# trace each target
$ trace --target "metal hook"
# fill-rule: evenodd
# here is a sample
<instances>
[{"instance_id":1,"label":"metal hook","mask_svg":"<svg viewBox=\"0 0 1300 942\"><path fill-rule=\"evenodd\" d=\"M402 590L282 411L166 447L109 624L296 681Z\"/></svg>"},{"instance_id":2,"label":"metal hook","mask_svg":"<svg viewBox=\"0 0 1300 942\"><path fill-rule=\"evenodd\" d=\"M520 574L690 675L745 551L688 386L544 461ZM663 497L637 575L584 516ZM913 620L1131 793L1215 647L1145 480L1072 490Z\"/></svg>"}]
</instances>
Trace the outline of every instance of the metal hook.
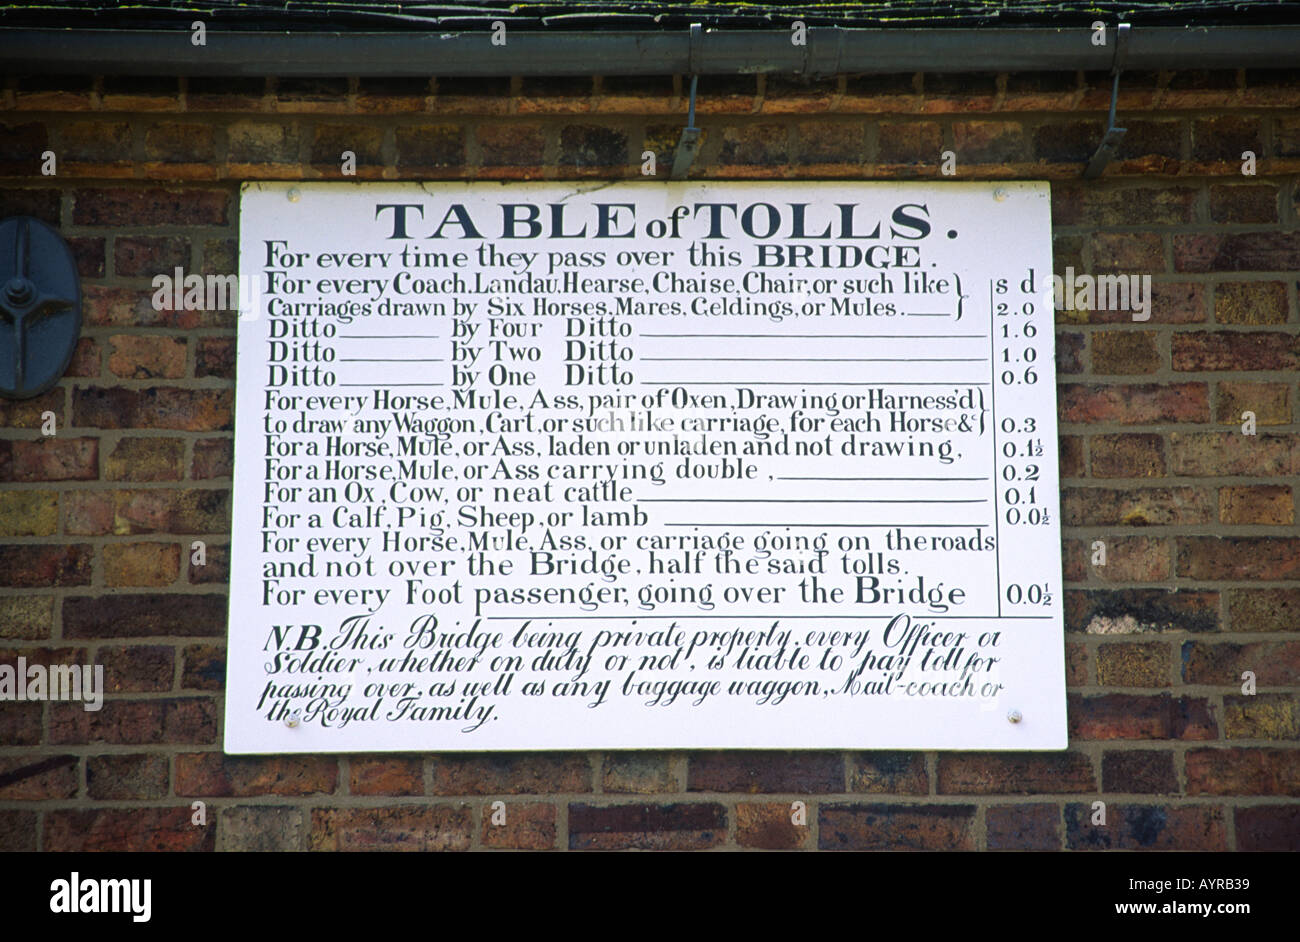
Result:
<instances>
[{"instance_id":1,"label":"metal hook","mask_svg":"<svg viewBox=\"0 0 1300 942\"><path fill-rule=\"evenodd\" d=\"M1115 155L1128 129L1116 127L1115 123L1119 81L1125 62L1130 31L1130 24L1120 23L1117 28L1117 37L1112 69L1112 91L1109 109L1108 126L1104 137L1097 150L1089 162L1083 174L1084 179L1098 178Z\"/></svg>"}]
</instances>

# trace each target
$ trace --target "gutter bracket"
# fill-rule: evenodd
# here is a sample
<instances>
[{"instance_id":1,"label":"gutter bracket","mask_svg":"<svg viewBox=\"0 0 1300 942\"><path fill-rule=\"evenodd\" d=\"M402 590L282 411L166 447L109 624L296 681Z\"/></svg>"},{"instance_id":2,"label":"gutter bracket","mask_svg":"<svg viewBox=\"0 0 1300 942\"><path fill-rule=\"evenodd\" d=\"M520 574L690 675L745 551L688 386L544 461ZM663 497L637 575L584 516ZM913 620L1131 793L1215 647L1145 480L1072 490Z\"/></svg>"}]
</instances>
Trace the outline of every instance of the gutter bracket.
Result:
<instances>
[{"instance_id":1,"label":"gutter bracket","mask_svg":"<svg viewBox=\"0 0 1300 942\"><path fill-rule=\"evenodd\" d=\"M1094 179L1100 177L1109 163L1115 156L1127 132L1126 128L1117 127L1115 121L1120 76L1125 65L1130 28L1129 23L1120 23L1117 27L1117 38L1111 74L1113 78L1107 130L1097 150L1090 160L1083 174L1083 179Z\"/></svg>"},{"instance_id":2,"label":"gutter bracket","mask_svg":"<svg viewBox=\"0 0 1300 942\"><path fill-rule=\"evenodd\" d=\"M696 93L700 68L700 47L703 29L701 24L691 24L689 35L689 66L691 74L687 125L683 130L675 155L670 177L672 181L681 181L686 179L700 146L701 131L695 124Z\"/></svg>"}]
</instances>

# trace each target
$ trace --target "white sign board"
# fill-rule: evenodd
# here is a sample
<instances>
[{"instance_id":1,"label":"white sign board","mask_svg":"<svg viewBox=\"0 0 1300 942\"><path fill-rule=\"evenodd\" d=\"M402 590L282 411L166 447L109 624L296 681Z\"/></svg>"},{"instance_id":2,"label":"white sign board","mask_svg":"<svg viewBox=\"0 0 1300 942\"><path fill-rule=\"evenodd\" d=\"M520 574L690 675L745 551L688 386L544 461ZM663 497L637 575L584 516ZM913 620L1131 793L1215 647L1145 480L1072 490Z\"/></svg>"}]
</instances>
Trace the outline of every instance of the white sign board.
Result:
<instances>
[{"instance_id":1,"label":"white sign board","mask_svg":"<svg viewBox=\"0 0 1300 942\"><path fill-rule=\"evenodd\" d=\"M239 320L226 752L235 753L675 748L1065 749L1066 731L1048 185L1037 183L938 184L780 183L246 184L241 203L240 273L259 289Z\"/></svg>"}]
</instances>

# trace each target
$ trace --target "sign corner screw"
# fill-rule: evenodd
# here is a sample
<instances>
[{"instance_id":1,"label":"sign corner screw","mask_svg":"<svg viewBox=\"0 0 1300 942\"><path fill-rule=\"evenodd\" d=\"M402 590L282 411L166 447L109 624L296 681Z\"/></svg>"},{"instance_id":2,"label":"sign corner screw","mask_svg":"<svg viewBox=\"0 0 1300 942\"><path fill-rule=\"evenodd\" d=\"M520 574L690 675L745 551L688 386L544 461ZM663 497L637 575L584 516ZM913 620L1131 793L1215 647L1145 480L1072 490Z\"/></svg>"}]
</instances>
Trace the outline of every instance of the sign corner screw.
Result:
<instances>
[{"instance_id":1,"label":"sign corner screw","mask_svg":"<svg viewBox=\"0 0 1300 942\"><path fill-rule=\"evenodd\" d=\"M1013 710L1008 713L1007 718L1009 722L1015 724L1021 722L1023 717L1019 710Z\"/></svg>"}]
</instances>

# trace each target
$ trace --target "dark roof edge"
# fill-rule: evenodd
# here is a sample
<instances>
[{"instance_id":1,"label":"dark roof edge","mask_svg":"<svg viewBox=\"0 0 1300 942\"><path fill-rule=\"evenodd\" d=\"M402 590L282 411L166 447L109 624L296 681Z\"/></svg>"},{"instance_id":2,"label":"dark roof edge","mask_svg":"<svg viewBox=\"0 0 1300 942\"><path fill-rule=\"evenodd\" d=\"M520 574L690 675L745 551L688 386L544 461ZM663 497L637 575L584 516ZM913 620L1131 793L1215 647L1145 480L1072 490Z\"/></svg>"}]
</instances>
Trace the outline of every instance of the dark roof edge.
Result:
<instances>
[{"instance_id":1,"label":"dark roof edge","mask_svg":"<svg viewBox=\"0 0 1300 942\"><path fill-rule=\"evenodd\" d=\"M221 76L445 76L449 77L786 73L812 75L925 72L1109 71L1114 63L1115 31L1108 29L1107 46L1094 45L1090 28L865 29L809 27L806 46L795 46L786 30L698 30L694 44L689 31L516 31L508 34L505 45L495 45L484 32L414 33L243 32L207 30L205 46L193 46L189 30L67 30L0 28L0 58L6 73ZM1267 68L1300 67L1300 25L1232 27L1132 27L1123 66L1143 70Z\"/></svg>"}]
</instances>

